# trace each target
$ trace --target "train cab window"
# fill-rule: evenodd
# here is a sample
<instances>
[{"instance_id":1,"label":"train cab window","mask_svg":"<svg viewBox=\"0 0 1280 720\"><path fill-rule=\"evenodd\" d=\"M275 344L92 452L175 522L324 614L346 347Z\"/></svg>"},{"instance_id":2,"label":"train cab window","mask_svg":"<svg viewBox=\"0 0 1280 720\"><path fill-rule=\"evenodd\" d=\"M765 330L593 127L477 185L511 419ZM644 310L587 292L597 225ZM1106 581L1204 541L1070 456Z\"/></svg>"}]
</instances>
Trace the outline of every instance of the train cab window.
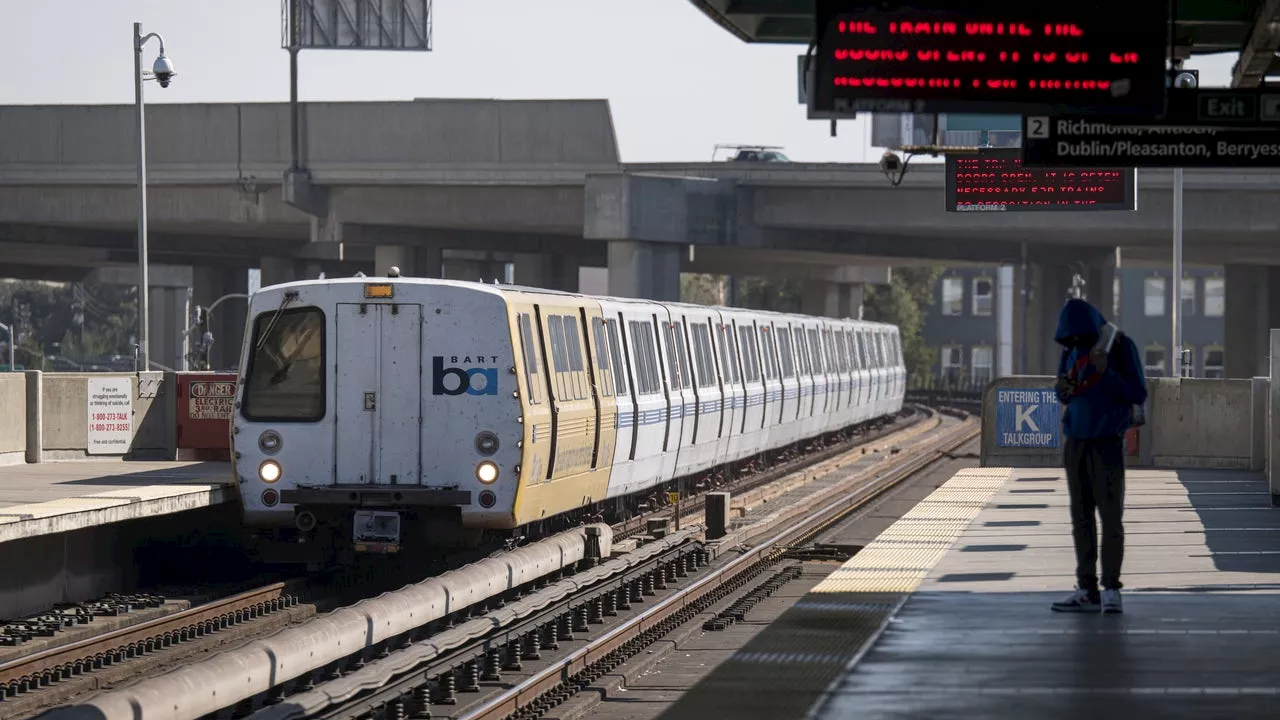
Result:
<instances>
[{"instance_id":1,"label":"train cab window","mask_svg":"<svg viewBox=\"0 0 1280 720\"><path fill-rule=\"evenodd\" d=\"M324 417L326 408L325 341L325 316L319 308L307 307L287 310L270 310L259 315L254 322L252 354L247 367L241 413L247 420L263 422L316 422Z\"/></svg>"},{"instance_id":2,"label":"train cab window","mask_svg":"<svg viewBox=\"0 0 1280 720\"><path fill-rule=\"evenodd\" d=\"M526 385L526 398L529 405L536 405L542 403L543 389L539 383L539 363L530 314L521 312L518 316L518 328L521 345Z\"/></svg>"},{"instance_id":3,"label":"train cab window","mask_svg":"<svg viewBox=\"0 0 1280 720\"><path fill-rule=\"evenodd\" d=\"M777 378L777 367L776 350L772 330L767 326L760 328L760 336L761 352L763 359L764 378L767 380L772 380Z\"/></svg>"},{"instance_id":4,"label":"train cab window","mask_svg":"<svg viewBox=\"0 0 1280 720\"><path fill-rule=\"evenodd\" d=\"M791 336L786 328L783 328L778 331L777 340L779 347L779 356L781 364L782 376L789 379L795 377L795 365L792 351Z\"/></svg>"},{"instance_id":5,"label":"train cab window","mask_svg":"<svg viewBox=\"0 0 1280 720\"><path fill-rule=\"evenodd\" d=\"M609 352L614 372L613 376L616 391L619 396L626 395L628 391L626 366L623 360L623 352L618 333L616 320L610 319L605 321L608 339Z\"/></svg>"},{"instance_id":6,"label":"train cab window","mask_svg":"<svg viewBox=\"0 0 1280 720\"><path fill-rule=\"evenodd\" d=\"M611 367L610 358L603 320L599 318L592 318L591 323L593 340L595 345L595 362L598 386L603 397L609 397L613 395L613 373Z\"/></svg>"}]
</instances>

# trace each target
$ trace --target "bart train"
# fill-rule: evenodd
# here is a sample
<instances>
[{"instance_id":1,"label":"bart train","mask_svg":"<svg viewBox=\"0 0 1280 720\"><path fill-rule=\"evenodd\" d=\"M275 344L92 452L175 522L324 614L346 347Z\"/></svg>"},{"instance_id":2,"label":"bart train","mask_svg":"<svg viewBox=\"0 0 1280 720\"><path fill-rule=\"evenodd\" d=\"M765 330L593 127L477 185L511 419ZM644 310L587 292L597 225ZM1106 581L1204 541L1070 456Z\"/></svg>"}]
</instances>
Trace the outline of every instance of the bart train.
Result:
<instances>
[{"instance_id":1,"label":"bart train","mask_svg":"<svg viewBox=\"0 0 1280 720\"><path fill-rule=\"evenodd\" d=\"M251 297L230 439L243 519L262 549L273 548L279 561L322 563L364 552L397 552L444 542L470 544L553 531L584 519L625 516L674 482L827 433L893 416L902 409L906 381L898 328L889 324L655 301L598 297L526 287L400 277L309 280L265 287Z\"/></svg>"}]
</instances>

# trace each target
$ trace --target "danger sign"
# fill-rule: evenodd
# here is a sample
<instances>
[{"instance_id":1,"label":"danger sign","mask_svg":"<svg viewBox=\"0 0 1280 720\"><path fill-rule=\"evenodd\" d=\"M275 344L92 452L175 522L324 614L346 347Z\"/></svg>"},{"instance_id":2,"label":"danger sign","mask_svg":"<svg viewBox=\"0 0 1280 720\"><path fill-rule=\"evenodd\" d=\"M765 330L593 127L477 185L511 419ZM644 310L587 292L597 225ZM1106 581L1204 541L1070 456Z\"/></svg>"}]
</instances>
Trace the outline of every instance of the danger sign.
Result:
<instances>
[{"instance_id":1,"label":"danger sign","mask_svg":"<svg viewBox=\"0 0 1280 720\"><path fill-rule=\"evenodd\" d=\"M188 416L191 420L230 420L233 411L236 386L234 382L192 382L190 386Z\"/></svg>"}]
</instances>

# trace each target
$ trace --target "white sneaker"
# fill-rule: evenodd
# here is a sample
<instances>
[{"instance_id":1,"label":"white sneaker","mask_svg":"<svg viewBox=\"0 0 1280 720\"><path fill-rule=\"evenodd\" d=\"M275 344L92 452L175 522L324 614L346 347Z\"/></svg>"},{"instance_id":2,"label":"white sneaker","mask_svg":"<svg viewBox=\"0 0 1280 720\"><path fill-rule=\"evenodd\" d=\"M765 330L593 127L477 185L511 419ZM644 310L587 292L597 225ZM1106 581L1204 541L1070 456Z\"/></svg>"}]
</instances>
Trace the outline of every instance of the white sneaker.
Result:
<instances>
[{"instance_id":1,"label":"white sneaker","mask_svg":"<svg viewBox=\"0 0 1280 720\"><path fill-rule=\"evenodd\" d=\"M1116 589L1103 589L1101 594L1102 610L1103 614L1118 614L1123 613L1123 606L1120 591Z\"/></svg>"},{"instance_id":2,"label":"white sneaker","mask_svg":"<svg viewBox=\"0 0 1280 720\"><path fill-rule=\"evenodd\" d=\"M1100 606L1097 591L1091 592L1078 588L1065 599L1053 603L1051 607L1055 612L1097 612Z\"/></svg>"}]
</instances>

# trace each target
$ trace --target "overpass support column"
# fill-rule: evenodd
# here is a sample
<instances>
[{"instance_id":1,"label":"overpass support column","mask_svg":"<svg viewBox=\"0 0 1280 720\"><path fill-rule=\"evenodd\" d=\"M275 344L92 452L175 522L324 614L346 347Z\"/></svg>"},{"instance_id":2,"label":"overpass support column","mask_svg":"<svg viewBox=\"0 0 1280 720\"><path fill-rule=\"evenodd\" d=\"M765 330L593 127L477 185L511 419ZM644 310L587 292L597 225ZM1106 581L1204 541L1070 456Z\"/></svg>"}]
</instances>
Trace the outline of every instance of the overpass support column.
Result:
<instances>
[{"instance_id":1,"label":"overpass support column","mask_svg":"<svg viewBox=\"0 0 1280 720\"><path fill-rule=\"evenodd\" d=\"M211 368L215 370L228 370L237 367L245 329L247 300L239 298L230 298L220 302L210 318L209 331L214 337L209 359ZM224 296L235 293L248 294L248 268L198 267L193 272L192 305L208 308ZM194 331L191 340L199 340Z\"/></svg>"},{"instance_id":2,"label":"overpass support column","mask_svg":"<svg viewBox=\"0 0 1280 720\"><path fill-rule=\"evenodd\" d=\"M1246 378L1270 375L1269 348L1270 329L1280 328L1280 267L1228 265L1225 268L1224 368L1227 378Z\"/></svg>"},{"instance_id":3,"label":"overpass support column","mask_svg":"<svg viewBox=\"0 0 1280 720\"><path fill-rule=\"evenodd\" d=\"M443 253L441 247L433 246L379 245L375 248L374 273L377 276L384 276L392 266L398 267L403 276L438 279L443 277Z\"/></svg>"},{"instance_id":4,"label":"overpass support column","mask_svg":"<svg viewBox=\"0 0 1280 720\"><path fill-rule=\"evenodd\" d=\"M621 240L610 240L608 250L608 293L613 296L669 301L680 301L680 276L682 244Z\"/></svg>"},{"instance_id":5,"label":"overpass support column","mask_svg":"<svg viewBox=\"0 0 1280 720\"><path fill-rule=\"evenodd\" d=\"M801 299L803 314L836 318L861 318L864 293L864 286L860 283L842 283L812 281L805 283Z\"/></svg>"},{"instance_id":6,"label":"overpass support column","mask_svg":"<svg viewBox=\"0 0 1280 720\"><path fill-rule=\"evenodd\" d=\"M491 284L496 280L500 282L504 281L506 276L506 263L495 260L487 253L452 250L445 252L442 265L443 277L452 280L475 281Z\"/></svg>"},{"instance_id":7,"label":"overpass support column","mask_svg":"<svg viewBox=\"0 0 1280 720\"><path fill-rule=\"evenodd\" d=\"M186 330L190 324L190 307L193 283L193 269L189 266L153 265L149 268L149 353L152 363L177 370L184 370L189 345ZM86 282L119 285L138 285L138 274L136 268L107 267L94 269L86 278Z\"/></svg>"},{"instance_id":8,"label":"overpass support column","mask_svg":"<svg viewBox=\"0 0 1280 720\"><path fill-rule=\"evenodd\" d=\"M1063 262L1060 256L1029 263L1027 278L1018 277L1018 282L1027 282L1029 290L1027 308L1017 308L1014 314L1015 362L1025 343L1027 360L1026 375L1056 375L1061 348L1054 340L1060 312L1072 289L1073 276L1080 274L1084 280L1083 296L1109 320L1113 320L1114 298L1115 252L1111 251L1087 256L1081 261ZM1025 336L1023 332L1022 313L1026 313Z\"/></svg>"},{"instance_id":9,"label":"overpass support column","mask_svg":"<svg viewBox=\"0 0 1280 720\"><path fill-rule=\"evenodd\" d=\"M260 286L264 287L302 280L305 276L305 270L299 262L292 258L272 257L263 257L260 262Z\"/></svg>"},{"instance_id":10,"label":"overpass support column","mask_svg":"<svg viewBox=\"0 0 1280 720\"><path fill-rule=\"evenodd\" d=\"M579 292L579 259L574 256L531 254L517 254L515 258L514 279L515 283L528 286L570 292Z\"/></svg>"}]
</instances>

